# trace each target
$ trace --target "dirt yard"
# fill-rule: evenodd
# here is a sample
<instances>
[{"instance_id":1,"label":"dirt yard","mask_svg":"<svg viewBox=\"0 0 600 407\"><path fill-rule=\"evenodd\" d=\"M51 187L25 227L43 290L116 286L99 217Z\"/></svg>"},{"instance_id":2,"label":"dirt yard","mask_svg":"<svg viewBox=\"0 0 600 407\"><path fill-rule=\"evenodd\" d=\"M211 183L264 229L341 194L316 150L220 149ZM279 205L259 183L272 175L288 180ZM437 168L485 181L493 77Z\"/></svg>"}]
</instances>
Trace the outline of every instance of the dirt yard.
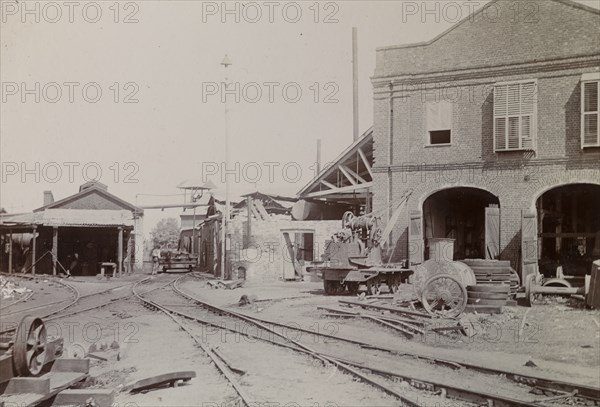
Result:
<instances>
[{"instance_id":1,"label":"dirt yard","mask_svg":"<svg viewBox=\"0 0 600 407\"><path fill-rule=\"evenodd\" d=\"M213 289L202 279L187 277L180 284L185 291L212 304L270 321L356 340L402 352L413 352L423 356L481 365L554 379L600 386L600 312L584 309L578 300L557 297L549 298L532 308L508 307L499 315L472 315L471 320L480 325L476 335L469 338L458 332L421 336L409 339L392 329L366 320L334 318L316 307L337 307L339 299L352 299L352 296L325 296L321 283L306 282L251 284L233 290ZM131 276L102 282L91 278L76 278L66 282L77 287L81 296L102 293L93 300L98 304L111 300L109 305L47 322L48 335L64 336L66 357L81 357L87 354L91 361L90 380L80 384L81 388L116 389L115 401L121 405L154 406L222 406L235 404L237 394L200 347L165 314L144 307L131 293L131 285L142 276ZM189 329L208 346L221 352L224 359L246 373L239 375L243 387L259 405L397 406L395 398L334 368L269 344L241 339L218 329L190 325ZM333 340L333 347L307 332L301 333L289 330L290 338L300 340L315 348L354 360L365 359L378 360L378 366L409 370L420 369L413 360L378 355L367 350L357 356L355 346ZM66 301L68 293L58 279L47 278L44 283L31 281L20 283L34 292L33 298L8 307L15 318L20 308L34 314L43 314L39 298L51 297ZM155 389L147 392L132 394L126 391L126 386L140 379L163 373L192 370L197 376L182 387ZM468 379L475 388L487 389L504 386L501 380L469 374L462 375L432 364L431 369L415 373L459 384ZM404 382L393 383L398 390L421 399L428 405L471 405L442 399L434 394L424 396ZM195 312L193 306L177 300L159 287L151 297L162 304ZM155 280L165 285L179 275L159 275ZM244 294L251 299L251 304L241 306L237 303Z\"/></svg>"}]
</instances>

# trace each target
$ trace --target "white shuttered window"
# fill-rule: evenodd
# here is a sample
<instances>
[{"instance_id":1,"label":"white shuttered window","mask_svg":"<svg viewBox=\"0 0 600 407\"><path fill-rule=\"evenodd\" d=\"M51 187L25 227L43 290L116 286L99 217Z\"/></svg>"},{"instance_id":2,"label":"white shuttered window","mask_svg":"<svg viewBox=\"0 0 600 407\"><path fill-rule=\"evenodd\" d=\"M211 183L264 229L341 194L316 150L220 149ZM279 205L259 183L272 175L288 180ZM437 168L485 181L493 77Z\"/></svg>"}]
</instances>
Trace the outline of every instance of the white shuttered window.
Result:
<instances>
[{"instance_id":1,"label":"white shuttered window","mask_svg":"<svg viewBox=\"0 0 600 407\"><path fill-rule=\"evenodd\" d=\"M536 125L537 97L537 84L534 80L529 82L522 82L496 85L494 88L494 151L500 151L535 149Z\"/></svg>"},{"instance_id":2,"label":"white shuttered window","mask_svg":"<svg viewBox=\"0 0 600 407\"><path fill-rule=\"evenodd\" d=\"M598 100L600 81L587 81L581 83L582 89L582 104L581 108L582 118L581 128L582 132L581 137L582 148L589 147L600 147L599 107Z\"/></svg>"}]
</instances>

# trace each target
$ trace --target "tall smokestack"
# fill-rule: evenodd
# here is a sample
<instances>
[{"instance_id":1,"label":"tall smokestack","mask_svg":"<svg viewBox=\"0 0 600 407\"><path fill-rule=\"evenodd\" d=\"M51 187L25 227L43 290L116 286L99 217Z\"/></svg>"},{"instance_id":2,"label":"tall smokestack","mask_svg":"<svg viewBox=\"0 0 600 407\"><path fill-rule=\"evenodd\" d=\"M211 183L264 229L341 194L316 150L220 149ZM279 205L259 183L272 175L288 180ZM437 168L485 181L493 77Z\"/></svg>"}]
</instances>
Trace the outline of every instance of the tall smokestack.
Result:
<instances>
[{"instance_id":1,"label":"tall smokestack","mask_svg":"<svg viewBox=\"0 0 600 407\"><path fill-rule=\"evenodd\" d=\"M353 26L352 31L352 52L353 74L353 140L356 141L359 137L358 98L358 58L357 35L357 28Z\"/></svg>"},{"instance_id":2,"label":"tall smokestack","mask_svg":"<svg viewBox=\"0 0 600 407\"><path fill-rule=\"evenodd\" d=\"M316 166L317 174L320 174L321 170L321 139L317 139L317 147Z\"/></svg>"}]
</instances>

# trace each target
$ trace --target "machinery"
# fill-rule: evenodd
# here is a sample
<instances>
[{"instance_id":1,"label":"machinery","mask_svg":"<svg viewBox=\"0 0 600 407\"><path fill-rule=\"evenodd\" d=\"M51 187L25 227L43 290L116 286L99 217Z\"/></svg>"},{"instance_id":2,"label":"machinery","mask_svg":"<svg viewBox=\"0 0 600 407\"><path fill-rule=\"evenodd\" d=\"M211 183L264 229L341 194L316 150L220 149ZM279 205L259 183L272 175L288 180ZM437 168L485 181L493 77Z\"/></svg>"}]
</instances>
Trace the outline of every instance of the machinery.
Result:
<instances>
[{"instance_id":1,"label":"machinery","mask_svg":"<svg viewBox=\"0 0 600 407\"><path fill-rule=\"evenodd\" d=\"M162 251L159 261L159 268L162 272L173 271L177 272L178 271L193 271L194 267L196 267L198 260L198 256L186 252L173 250Z\"/></svg>"},{"instance_id":2,"label":"machinery","mask_svg":"<svg viewBox=\"0 0 600 407\"><path fill-rule=\"evenodd\" d=\"M406 267L406 262L397 263L383 262L382 249L386 245L386 240L397 220L401 211L411 194L409 190L400 200L398 206L385 229L380 227L381 219L372 213L356 217L352 212L346 212L342 219L342 228L327 242L321 263L309 268L309 271L315 271L323 277L325 291L327 295L342 293L347 290L351 294L357 294L362 285L370 295L379 294L381 284L387 284L391 292L396 292L402 282L404 282L413 271Z\"/></svg>"},{"instance_id":3,"label":"machinery","mask_svg":"<svg viewBox=\"0 0 600 407\"><path fill-rule=\"evenodd\" d=\"M112 405L113 394L104 394L105 390L100 389L85 391L78 390L69 393L69 387L89 377L89 358L67 358L63 356L64 340L61 336L48 336L43 319L29 315L22 318L14 328L4 330L0 336L0 406L15 406L32 407L46 401L50 401L54 405ZM91 404L85 400L103 400L106 402Z\"/></svg>"},{"instance_id":4,"label":"machinery","mask_svg":"<svg viewBox=\"0 0 600 407\"><path fill-rule=\"evenodd\" d=\"M16 328L15 334L9 340L0 342L0 383L6 382L15 376L37 376L41 371L45 364L61 356L63 351L63 338L48 338L43 321L39 318L35 318L31 316L26 316L21 320Z\"/></svg>"},{"instance_id":5,"label":"machinery","mask_svg":"<svg viewBox=\"0 0 600 407\"><path fill-rule=\"evenodd\" d=\"M427 262L416 268L408 268L406 259L399 263L384 262L383 256L391 230L395 225L412 192L408 190L401 198L385 228L381 227L381 219L372 213L356 217L351 211L343 214L341 230L334 235L331 241L327 242L321 263L307 269L315 272L323 278L326 295L341 294L347 290L353 296L362 289L370 295L378 295L382 284L387 284L390 292L396 293L401 285L418 269L417 283L414 288L425 310L432 315L442 317L456 317L463 312L467 304L466 284L446 270L442 270L433 262ZM385 257L392 259L393 252ZM450 261L446 267L454 267Z\"/></svg>"}]
</instances>

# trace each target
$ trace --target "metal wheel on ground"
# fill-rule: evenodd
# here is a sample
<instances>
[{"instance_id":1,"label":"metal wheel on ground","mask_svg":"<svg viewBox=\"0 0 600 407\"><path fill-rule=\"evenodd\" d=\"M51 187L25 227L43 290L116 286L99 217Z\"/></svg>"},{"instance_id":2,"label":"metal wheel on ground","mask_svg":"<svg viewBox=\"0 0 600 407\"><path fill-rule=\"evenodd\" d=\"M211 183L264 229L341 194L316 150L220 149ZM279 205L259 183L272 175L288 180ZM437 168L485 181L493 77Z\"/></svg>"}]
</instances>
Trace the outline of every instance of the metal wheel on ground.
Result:
<instances>
[{"instance_id":1,"label":"metal wheel on ground","mask_svg":"<svg viewBox=\"0 0 600 407\"><path fill-rule=\"evenodd\" d=\"M370 281L368 282L367 283L367 294L370 295L378 295L380 294L380 290L379 283L380 282Z\"/></svg>"},{"instance_id":2,"label":"metal wheel on ground","mask_svg":"<svg viewBox=\"0 0 600 407\"><path fill-rule=\"evenodd\" d=\"M43 322L40 318L36 318L32 316L25 316L20 322L15 333L13 349L13 365L18 376L35 376L41 372L46 360L46 355L47 333Z\"/></svg>"},{"instance_id":3,"label":"metal wheel on ground","mask_svg":"<svg viewBox=\"0 0 600 407\"><path fill-rule=\"evenodd\" d=\"M447 274L438 274L428 279L423 286L423 292L421 302L426 311L432 315L450 318L460 315L466 307L467 303L467 291L463 284L456 278Z\"/></svg>"}]
</instances>

